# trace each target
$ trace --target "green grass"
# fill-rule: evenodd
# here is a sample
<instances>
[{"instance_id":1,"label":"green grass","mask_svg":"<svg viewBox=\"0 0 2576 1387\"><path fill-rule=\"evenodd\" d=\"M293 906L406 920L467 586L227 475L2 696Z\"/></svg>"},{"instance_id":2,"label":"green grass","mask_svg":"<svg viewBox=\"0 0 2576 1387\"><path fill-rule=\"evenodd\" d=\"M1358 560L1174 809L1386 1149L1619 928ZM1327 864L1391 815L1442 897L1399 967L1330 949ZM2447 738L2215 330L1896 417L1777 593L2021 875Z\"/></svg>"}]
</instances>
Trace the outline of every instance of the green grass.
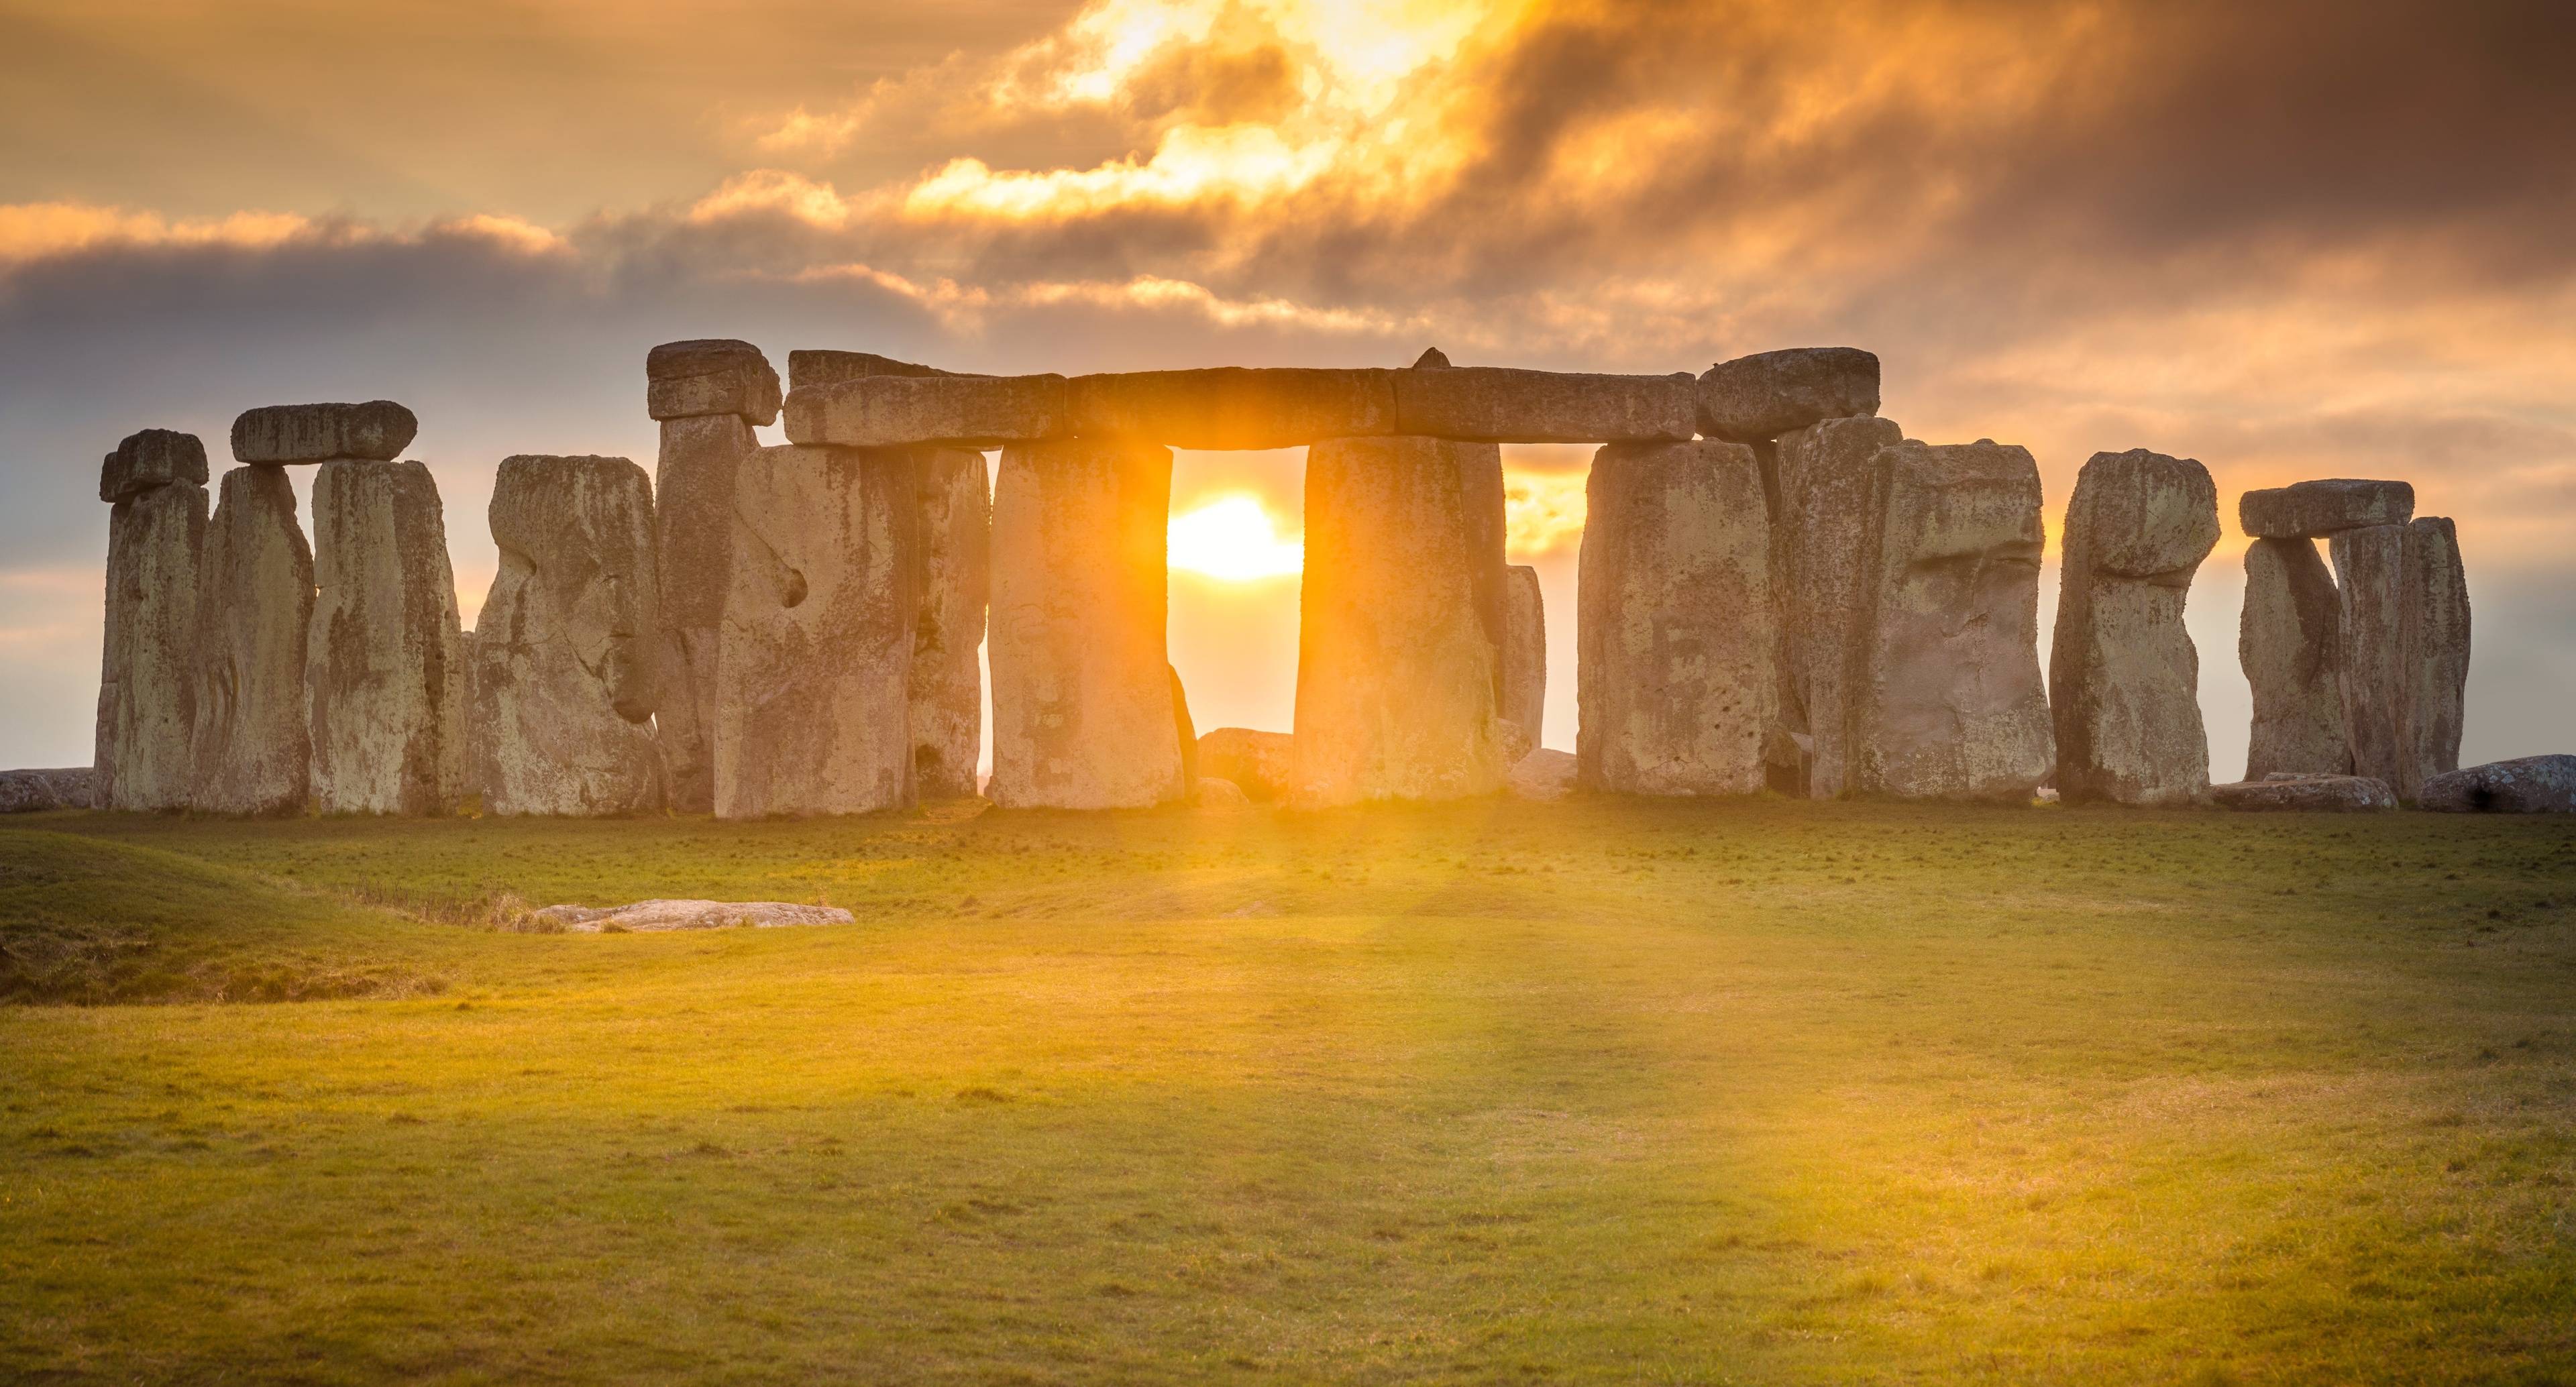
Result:
<instances>
[{"instance_id":1,"label":"green grass","mask_svg":"<svg viewBox=\"0 0 2576 1387\"><path fill-rule=\"evenodd\" d=\"M2576 822L2457 816L2284 816L1581 801L1326 814L933 815L811 823L222 821L56 814L0 825L0 935L22 998L180 998L155 1004L0 1006L0 1381L1695 1382L2576 1382ZM491 929L515 901L607 903L661 894L828 901L857 911L855 927L666 935L544 936ZM273 1006L183 999L324 995Z\"/></svg>"}]
</instances>

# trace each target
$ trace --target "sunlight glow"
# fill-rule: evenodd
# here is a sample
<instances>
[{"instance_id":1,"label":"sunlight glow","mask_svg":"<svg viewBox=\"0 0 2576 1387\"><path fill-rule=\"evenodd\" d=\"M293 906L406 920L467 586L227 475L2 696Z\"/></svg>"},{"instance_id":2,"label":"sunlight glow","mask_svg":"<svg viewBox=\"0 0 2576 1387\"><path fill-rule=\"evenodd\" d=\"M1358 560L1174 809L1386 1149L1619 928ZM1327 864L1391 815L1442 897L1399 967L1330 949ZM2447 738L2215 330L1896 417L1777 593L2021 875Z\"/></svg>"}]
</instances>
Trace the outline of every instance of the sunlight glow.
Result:
<instances>
[{"instance_id":1,"label":"sunlight glow","mask_svg":"<svg viewBox=\"0 0 2576 1387\"><path fill-rule=\"evenodd\" d=\"M1216 497L1185 514L1175 515L1169 523L1167 546L1169 567L1229 581L1245 582L1302 573L1303 540L1281 537L1273 517L1254 494L1237 493Z\"/></svg>"}]
</instances>

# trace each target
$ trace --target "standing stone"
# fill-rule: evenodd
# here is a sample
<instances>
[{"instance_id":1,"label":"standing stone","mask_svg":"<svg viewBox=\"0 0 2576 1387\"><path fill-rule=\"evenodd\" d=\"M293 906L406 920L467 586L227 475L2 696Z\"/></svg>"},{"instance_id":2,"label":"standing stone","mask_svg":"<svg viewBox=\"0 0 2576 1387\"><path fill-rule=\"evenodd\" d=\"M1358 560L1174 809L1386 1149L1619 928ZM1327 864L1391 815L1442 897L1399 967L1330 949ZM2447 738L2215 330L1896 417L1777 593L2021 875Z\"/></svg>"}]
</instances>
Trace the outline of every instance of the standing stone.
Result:
<instances>
[{"instance_id":1,"label":"standing stone","mask_svg":"<svg viewBox=\"0 0 2576 1387\"><path fill-rule=\"evenodd\" d=\"M487 813L584 816L654 811L662 805L662 767L650 722L657 702L658 591L650 483L642 468L622 457L512 456L501 463L487 514L500 562L472 643L472 777Z\"/></svg>"},{"instance_id":2,"label":"standing stone","mask_svg":"<svg viewBox=\"0 0 2576 1387\"><path fill-rule=\"evenodd\" d=\"M909 705L919 597L916 468L911 452L791 446L760 448L742 465L734 489L730 590L723 612L714 736L714 809L723 818L870 812L911 806L916 797Z\"/></svg>"},{"instance_id":3,"label":"standing stone","mask_svg":"<svg viewBox=\"0 0 2576 1387\"><path fill-rule=\"evenodd\" d=\"M993 684L994 760L988 795L1000 807L1121 808L1180 801L1187 797L1166 648L1168 519L1172 453L1165 447L1109 439L1060 439L1005 447L993 501L990 660Z\"/></svg>"},{"instance_id":4,"label":"standing stone","mask_svg":"<svg viewBox=\"0 0 2576 1387\"><path fill-rule=\"evenodd\" d=\"M191 787L198 582L208 509L202 448L196 449L193 469L185 466L186 449L157 438L158 430L137 435L105 460L101 495L116 495L110 519L101 681L95 728L96 805L112 810L156 810L186 807Z\"/></svg>"},{"instance_id":5,"label":"standing stone","mask_svg":"<svg viewBox=\"0 0 2576 1387\"><path fill-rule=\"evenodd\" d=\"M1857 651L1858 677L1849 690L1852 791L1898 797L2027 803L2048 773L2053 756L2050 716L2037 653L2038 574L2043 542L2041 482L2028 450L1991 442L1933 447L1908 439L1877 454L1867 620Z\"/></svg>"},{"instance_id":6,"label":"standing stone","mask_svg":"<svg viewBox=\"0 0 2576 1387\"><path fill-rule=\"evenodd\" d=\"M985 633L990 561L990 505L985 457L976 451L924 449L916 463L921 579L910 690L910 721L917 791L924 799L974 796L982 732L983 685L980 652Z\"/></svg>"},{"instance_id":7,"label":"standing stone","mask_svg":"<svg viewBox=\"0 0 2576 1387\"><path fill-rule=\"evenodd\" d=\"M458 609L437 487L423 463L341 460L320 465L313 498L317 594L306 644L306 686L313 798L322 813L441 814L455 810L464 792L463 651Z\"/></svg>"},{"instance_id":8,"label":"standing stone","mask_svg":"<svg viewBox=\"0 0 2576 1387\"><path fill-rule=\"evenodd\" d=\"M1581 546L1578 599L1578 778L1584 789L1655 795L1748 795L1765 787L1764 739L1777 707L1776 642L1768 554L1769 527L1759 459L1745 444L1703 442L1607 446L1596 454L1587 485L1587 522Z\"/></svg>"},{"instance_id":9,"label":"standing stone","mask_svg":"<svg viewBox=\"0 0 2576 1387\"><path fill-rule=\"evenodd\" d=\"M1778 505L1771 569L1782 672L1780 705L1785 741L1804 736L1807 744L1776 759L1805 770L1790 788L1815 798L1836 798L1849 787L1849 689L1857 677L1855 659L1869 618L1876 460L1879 450L1902 441L1902 430L1894 421L1867 415L1824 420L1779 436L1775 464Z\"/></svg>"},{"instance_id":10,"label":"standing stone","mask_svg":"<svg viewBox=\"0 0 2576 1387\"><path fill-rule=\"evenodd\" d=\"M311 791L305 679L308 632L315 600L315 564L298 518L293 484L282 467L246 466L225 473L204 548L199 583L191 803L198 811L250 815L295 814L302 810Z\"/></svg>"},{"instance_id":11,"label":"standing stone","mask_svg":"<svg viewBox=\"0 0 2576 1387\"><path fill-rule=\"evenodd\" d=\"M2068 510L2049 686L2056 750L2056 786L2064 803L2095 801L2152 806L2185 806L2205 800L2210 785L2206 734L2197 699L2198 655L2182 619L2190 583L2220 535L2215 486L2203 464L2139 449L2094 455L2081 470Z\"/></svg>"},{"instance_id":12,"label":"standing stone","mask_svg":"<svg viewBox=\"0 0 2576 1387\"><path fill-rule=\"evenodd\" d=\"M758 445L752 427L773 421L779 409L776 375L755 347L729 338L664 344L647 355L648 408L661 425L654 489L661 631L657 667L661 692L656 720L670 806L680 813L704 813L712 810L718 636L729 583L735 476Z\"/></svg>"},{"instance_id":13,"label":"standing stone","mask_svg":"<svg viewBox=\"0 0 2576 1387\"><path fill-rule=\"evenodd\" d=\"M2359 528L2337 533L2331 543L2341 600L2342 705L2355 773L2386 780L2403 802L2413 803L2425 779L2457 768L2470 633L2469 606L2453 526L2446 517L2421 517L2409 523Z\"/></svg>"},{"instance_id":14,"label":"standing stone","mask_svg":"<svg viewBox=\"0 0 2576 1387\"><path fill-rule=\"evenodd\" d=\"M2457 770L2464 727L2464 698L2470 658L2471 613L2454 523L2448 517L2417 517L2407 526L2404 625L2405 714L2404 745L2413 780L2399 791L2413 798L2432 777Z\"/></svg>"},{"instance_id":15,"label":"standing stone","mask_svg":"<svg viewBox=\"0 0 2576 1387\"><path fill-rule=\"evenodd\" d=\"M1507 725L1507 766L1538 745L1542 736L1546 682L1546 653L1543 599L1535 567L1515 564L1505 569L1506 606L1502 655L1502 719Z\"/></svg>"},{"instance_id":16,"label":"standing stone","mask_svg":"<svg viewBox=\"0 0 2576 1387\"><path fill-rule=\"evenodd\" d=\"M2253 712L2245 780L2254 783L2276 773L2347 775L2353 758L2346 740L2340 685L2340 599L2333 577L2312 540L2265 538L2253 540L2245 555L2246 586L2240 622L2239 659L2251 691Z\"/></svg>"},{"instance_id":17,"label":"standing stone","mask_svg":"<svg viewBox=\"0 0 2576 1387\"><path fill-rule=\"evenodd\" d=\"M1498 446L1409 436L1329 439L1309 449L1305 485L1306 542L1294 735L1294 805L1319 807L1385 799L1441 800L1496 792L1506 768L1499 718L1506 623L1503 484Z\"/></svg>"}]
</instances>

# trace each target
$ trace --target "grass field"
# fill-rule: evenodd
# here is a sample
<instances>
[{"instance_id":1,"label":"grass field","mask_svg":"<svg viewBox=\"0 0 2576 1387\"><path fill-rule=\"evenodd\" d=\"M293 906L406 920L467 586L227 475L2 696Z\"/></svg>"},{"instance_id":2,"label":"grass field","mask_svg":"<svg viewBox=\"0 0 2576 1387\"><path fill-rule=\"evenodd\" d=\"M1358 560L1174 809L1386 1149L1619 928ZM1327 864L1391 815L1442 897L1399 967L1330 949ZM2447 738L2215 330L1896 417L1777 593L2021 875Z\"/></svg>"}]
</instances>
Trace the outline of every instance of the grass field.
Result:
<instances>
[{"instance_id":1,"label":"grass field","mask_svg":"<svg viewBox=\"0 0 2576 1387\"><path fill-rule=\"evenodd\" d=\"M1755 803L1575 802L1321 814L972 814L797 823L226 822L63 814L0 823L0 945L0 1131L0 1381L1655 1382L2576 1382L2576 822L2420 815L2283 817ZM592 937L509 932L519 906L665 895L831 902L858 913L855 927Z\"/></svg>"}]
</instances>

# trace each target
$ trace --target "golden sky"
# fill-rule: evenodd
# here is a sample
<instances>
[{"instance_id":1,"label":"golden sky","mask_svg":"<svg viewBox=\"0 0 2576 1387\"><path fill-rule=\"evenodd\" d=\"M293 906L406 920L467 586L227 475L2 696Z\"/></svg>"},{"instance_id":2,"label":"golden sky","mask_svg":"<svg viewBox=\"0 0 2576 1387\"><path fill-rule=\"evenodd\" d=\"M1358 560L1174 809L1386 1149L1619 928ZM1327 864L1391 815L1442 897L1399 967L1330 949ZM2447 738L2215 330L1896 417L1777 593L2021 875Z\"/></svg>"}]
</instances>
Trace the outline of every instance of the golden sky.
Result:
<instances>
[{"instance_id":1,"label":"golden sky","mask_svg":"<svg viewBox=\"0 0 2576 1387\"><path fill-rule=\"evenodd\" d=\"M105 532L87 461L141 425L183 426L214 440L247 404L392 395L419 411L470 611L493 563L480 512L499 457L529 451L652 453L638 397L644 348L683 335L864 348L965 369L1074 371L1210 364L1402 364L1430 344L1461 362L1663 372L1785 344L1856 343L1885 359L1885 413L1932 442L1992 437L2032 447L2056 509L2090 453L2142 445L2208 462L2224 494L2320 474L2409 477L2426 512L2457 517L2479 614L2470 753L2558 750L2576 677L2576 257L2575 10L2544 3L1891 0L1447 3L1442 0L965 0L917 7L810 0L651 4L606 0L0 0L0 489L0 650L29 672L0 697L0 762L78 758L96 657L91 593ZM1511 455L1515 551L1548 576L1553 635L1569 650L1583 451L1525 449ZM1297 539L1294 457L1186 457L1177 501L1260 497L1282 544ZM2234 729L2233 538L2193 601L2220 770ZM1247 651L1191 650L1176 587L1175 649L1223 711L1285 706ZM1293 631L1294 581L1240 581L1193 630ZM1570 670L1560 659L1548 741L1571 744Z\"/></svg>"}]
</instances>

